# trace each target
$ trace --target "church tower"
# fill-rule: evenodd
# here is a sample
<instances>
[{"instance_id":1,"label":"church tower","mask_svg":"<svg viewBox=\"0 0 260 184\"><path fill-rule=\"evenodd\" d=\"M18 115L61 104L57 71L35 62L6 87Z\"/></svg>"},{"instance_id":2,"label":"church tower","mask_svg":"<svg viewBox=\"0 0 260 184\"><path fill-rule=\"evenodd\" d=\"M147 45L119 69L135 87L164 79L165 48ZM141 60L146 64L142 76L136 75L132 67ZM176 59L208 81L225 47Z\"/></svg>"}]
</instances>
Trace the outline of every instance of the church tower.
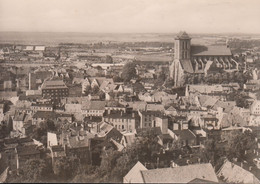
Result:
<instances>
[{"instance_id":1,"label":"church tower","mask_svg":"<svg viewBox=\"0 0 260 184\"><path fill-rule=\"evenodd\" d=\"M184 72L186 71L191 72L192 70L192 66L190 61L191 55L191 39L187 33L185 32L181 32L176 36L175 41L175 47L174 45L175 50L174 59L170 67L170 76L174 81L174 85L176 86L180 86L183 84L184 78Z\"/></svg>"},{"instance_id":2,"label":"church tower","mask_svg":"<svg viewBox=\"0 0 260 184\"><path fill-rule=\"evenodd\" d=\"M191 39L187 33L185 32L181 32L176 36L175 41L175 54L174 59L182 60L185 59L190 59L191 52L190 54L191 46Z\"/></svg>"}]
</instances>

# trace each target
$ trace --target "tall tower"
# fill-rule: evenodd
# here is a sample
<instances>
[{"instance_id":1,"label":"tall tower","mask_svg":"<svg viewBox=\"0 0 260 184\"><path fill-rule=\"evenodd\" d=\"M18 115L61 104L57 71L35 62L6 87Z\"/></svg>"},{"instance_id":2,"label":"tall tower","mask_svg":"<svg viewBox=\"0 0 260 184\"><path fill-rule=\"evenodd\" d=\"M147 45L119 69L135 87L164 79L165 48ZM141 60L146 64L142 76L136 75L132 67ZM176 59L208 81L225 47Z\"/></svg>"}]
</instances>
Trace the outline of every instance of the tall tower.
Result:
<instances>
[{"instance_id":1,"label":"tall tower","mask_svg":"<svg viewBox=\"0 0 260 184\"><path fill-rule=\"evenodd\" d=\"M191 39L187 33L185 32L180 32L175 38L175 47L174 45L175 50L174 59L170 67L170 76L173 80L174 78L174 85L177 86L181 86L184 80L184 73L187 72L191 72L192 68L191 61L190 62L191 54Z\"/></svg>"},{"instance_id":2,"label":"tall tower","mask_svg":"<svg viewBox=\"0 0 260 184\"><path fill-rule=\"evenodd\" d=\"M181 32L176 36L175 41L175 52L174 59L177 59L181 61L182 60L186 59L190 59L191 51L190 53L191 49L191 39L188 34L184 31Z\"/></svg>"}]
</instances>

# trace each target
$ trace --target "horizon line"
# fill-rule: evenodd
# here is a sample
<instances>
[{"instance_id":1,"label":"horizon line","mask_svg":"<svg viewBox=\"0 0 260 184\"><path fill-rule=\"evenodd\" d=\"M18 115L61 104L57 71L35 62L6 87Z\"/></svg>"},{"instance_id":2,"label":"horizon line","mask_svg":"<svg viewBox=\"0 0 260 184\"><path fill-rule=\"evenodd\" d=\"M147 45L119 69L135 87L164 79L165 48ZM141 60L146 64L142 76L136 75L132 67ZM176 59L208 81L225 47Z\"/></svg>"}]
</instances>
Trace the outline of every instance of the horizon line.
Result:
<instances>
[{"instance_id":1,"label":"horizon line","mask_svg":"<svg viewBox=\"0 0 260 184\"><path fill-rule=\"evenodd\" d=\"M177 32L92 32L74 31L0 31L0 33L69 33L76 34L74 33L81 34L178 34L181 30ZM199 35L200 34L219 34L221 35L226 34L243 35L260 35L260 33L255 33L237 32L199 32L201 33L195 32L191 32L185 31L189 34Z\"/></svg>"}]
</instances>

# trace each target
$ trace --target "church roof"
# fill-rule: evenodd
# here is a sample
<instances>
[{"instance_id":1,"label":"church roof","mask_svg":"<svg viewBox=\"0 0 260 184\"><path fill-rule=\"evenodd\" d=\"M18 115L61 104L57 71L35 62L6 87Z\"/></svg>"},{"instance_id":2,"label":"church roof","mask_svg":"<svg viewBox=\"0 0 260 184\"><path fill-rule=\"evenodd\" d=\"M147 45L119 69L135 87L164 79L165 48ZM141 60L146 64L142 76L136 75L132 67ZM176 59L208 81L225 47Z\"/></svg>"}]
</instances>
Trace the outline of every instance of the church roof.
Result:
<instances>
[{"instance_id":1,"label":"church roof","mask_svg":"<svg viewBox=\"0 0 260 184\"><path fill-rule=\"evenodd\" d=\"M188 34L184 31L181 31L181 33L180 31L176 37L176 39L191 39Z\"/></svg>"},{"instance_id":2,"label":"church roof","mask_svg":"<svg viewBox=\"0 0 260 184\"><path fill-rule=\"evenodd\" d=\"M230 48L229 48L225 46L204 46L196 45L192 45L191 48L191 55L194 56L231 56L232 54Z\"/></svg>"},{"instance_id":3,"label":"church roof","mask_svg":"<svg viewBox=\"0 0 260 184\"><path fill-rule=\"evenodd\" d=\"M189 73L193 73L193 69L191 61L187 59L188 60L181 60L180 62L182 67L184 71Z\"/></svg>"}]
</instances>

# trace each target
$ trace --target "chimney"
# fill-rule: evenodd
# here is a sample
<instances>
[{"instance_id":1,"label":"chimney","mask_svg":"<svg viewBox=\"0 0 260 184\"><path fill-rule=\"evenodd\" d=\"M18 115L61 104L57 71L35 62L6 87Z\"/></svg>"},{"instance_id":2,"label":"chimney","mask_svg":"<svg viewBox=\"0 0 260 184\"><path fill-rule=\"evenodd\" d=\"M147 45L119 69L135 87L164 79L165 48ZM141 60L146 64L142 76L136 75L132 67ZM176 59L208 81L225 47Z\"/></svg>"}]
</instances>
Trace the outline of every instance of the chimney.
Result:
<instances>
[{"instance_id":1,"label":"chimney","mask_svg":"<svg viewBox=\"0 0 260 184\"><path fill-rule=\"evenodd\" d=\"M243 169L243 162L241 162L241 166Z\"/></svg>"},{"instance_id":2,"label":"chimney","mask_svg":"<svg viewBox=\"0 0 260 184\"><path fill-rule=\"evenodd\" d=\"M252 169L252 166L249 166L249 171L253 170Z\"/></svg>"},{"instance_id":3,"label":"chimney","mask_svg":"<svg viewBox=\"0 0 260 184\"><path fill-rule=\"evenodd\" d=\"M31 73L29 73L29 90L31 90Z\"/></svg>"}]
</instances>

